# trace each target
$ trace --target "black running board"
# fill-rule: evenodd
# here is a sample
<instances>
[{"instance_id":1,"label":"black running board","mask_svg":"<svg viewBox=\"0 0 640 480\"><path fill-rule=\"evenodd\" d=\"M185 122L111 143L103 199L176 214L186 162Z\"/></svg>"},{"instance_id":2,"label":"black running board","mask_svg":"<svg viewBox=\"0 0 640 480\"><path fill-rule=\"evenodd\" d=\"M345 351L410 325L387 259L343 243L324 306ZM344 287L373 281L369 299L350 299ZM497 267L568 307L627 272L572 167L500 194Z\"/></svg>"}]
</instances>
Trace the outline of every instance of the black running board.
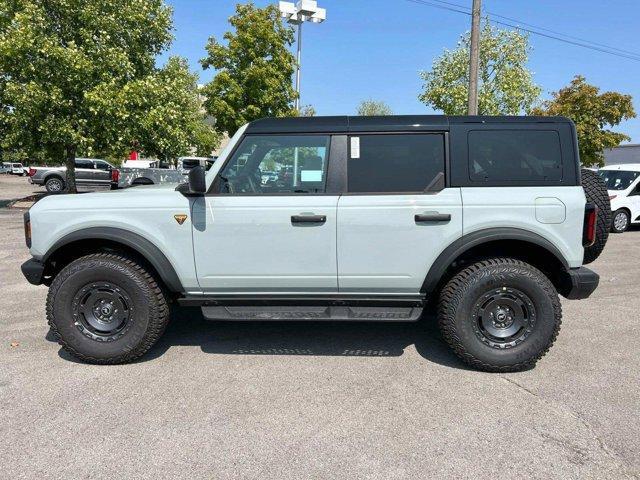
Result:
<instances>
[{"instance_id":1,"label":"black running board","mask_svg":"<svg viewBox=\"0 0 640 480\"><path fill-rule=\"evenodd\" d=\"M401 322L413 322L419 319L423 311L422 307L358 307L336 306L211 306L202 308L203 317L210 320L261 321L372 321Z\"/></svg>"},{"instance_id":2,"label":"black running board","mask_svg":"<svg viewBox=\"0 0 640 480\"><path fill-rule=\"evenodd\" d=\"M305 320L364 321L389 321L408 322L417 321L421 316L425 302L424 295L408 296L292 296L267 295L261 296L236 295L232 296L190 296L177 299L181 306L201 306L204 317L211 320Z\"/></svg>"}]
</instances>

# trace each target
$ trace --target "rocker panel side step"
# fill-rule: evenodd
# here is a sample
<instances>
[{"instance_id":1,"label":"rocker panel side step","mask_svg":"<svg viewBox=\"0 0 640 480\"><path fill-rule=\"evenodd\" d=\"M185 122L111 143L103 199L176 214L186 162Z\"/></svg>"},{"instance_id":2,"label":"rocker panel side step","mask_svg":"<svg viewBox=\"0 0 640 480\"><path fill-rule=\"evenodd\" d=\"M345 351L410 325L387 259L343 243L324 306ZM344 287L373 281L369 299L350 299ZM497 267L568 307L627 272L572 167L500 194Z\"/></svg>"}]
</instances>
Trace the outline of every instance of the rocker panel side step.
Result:
<instances>
[{"instance_id":1,"label":"rocker panel side step","mask_svg":"<svg viewBox=\"0 0 640 480\"><path fill-rule=\"evenodd\" d=\"M220 306L203 306L202 311L205 318L210 320L261 321L372 321L401 322L414 322L419 319L423 311L423 307L369 307L347 306Z\"/></svg>"}]
</instances>

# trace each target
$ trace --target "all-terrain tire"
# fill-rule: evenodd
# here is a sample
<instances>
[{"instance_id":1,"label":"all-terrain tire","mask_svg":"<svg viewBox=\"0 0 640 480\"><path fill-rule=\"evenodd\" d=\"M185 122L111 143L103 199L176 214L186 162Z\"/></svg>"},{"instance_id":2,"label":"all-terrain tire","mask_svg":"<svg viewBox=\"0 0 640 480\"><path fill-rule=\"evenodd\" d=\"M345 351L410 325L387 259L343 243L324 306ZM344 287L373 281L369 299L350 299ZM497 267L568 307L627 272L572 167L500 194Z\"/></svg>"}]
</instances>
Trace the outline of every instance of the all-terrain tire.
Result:
<instances>
[{"instance_id":1,"label":"all-terrain tire","mask_svg":"<svg viewBox=\"0 0 640 480\"><path fill-rule=\"evenodd\" d=\"M164 291L151 274L137 262L123 255L108 253L99 253L82 257L72 262L61 270L51 284L47 298L46 309L48 323L61 346L75 357L85 362L99 364L117 364L130 362L144 355L162 335L169 321L169 308ZM115 312L112 317L102 315L100 307L111 299L111 312ZM101 324L101 318L107 319Z\"/></svg>"},{"instance_id":2,"label":"all-terrain tire","mask_svg":"<svg viewBox=\"0 0 640 480\"><path fill-rule=\"evenodd\" d=\"M512 372L532 368L539 359L544 356L554 342L560 329L562 314L560 302L555 287L543 273L534 267L517 259L505 258L494 258L477 262L463 269L452 278L440 292L438 311L439 326L444 339L464 362L476 369L492 372ZM523 318L529 316L526 324L511 337L499 339L488 334L481 319L494 318L493 312L488 312L489 305L499 305L501 301L507 304L515 297L522 299L523 311Z\"/></svg>"},{"instance_id":3,"label":"all-terrain tire","mask_svg":"<svg viewBox=\"0 0 640 480\"><path fill-rule=\"evenodd\" d=\"M588 169L582 169L582 185L587 201L596 205L598 209L596 227L596 238L593 245L585 247L584 252L583 263L588 264L596 260L603 251L607 241L612 222L612 215L610 201L606 185L598 174Z\"/></svg>"}]
</instances>

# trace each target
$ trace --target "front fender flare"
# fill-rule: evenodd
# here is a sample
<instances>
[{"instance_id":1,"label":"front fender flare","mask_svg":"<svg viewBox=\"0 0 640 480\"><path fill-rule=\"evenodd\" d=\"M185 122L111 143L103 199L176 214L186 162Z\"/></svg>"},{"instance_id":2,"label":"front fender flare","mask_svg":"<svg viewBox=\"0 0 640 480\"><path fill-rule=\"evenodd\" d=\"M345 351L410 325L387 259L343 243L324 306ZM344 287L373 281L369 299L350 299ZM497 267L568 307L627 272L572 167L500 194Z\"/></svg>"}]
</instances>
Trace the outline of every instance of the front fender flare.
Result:
<instances>
[{"instance_id":1,"label":"front fender flare","mask_svg":"<svg viewBox=\"0 0 640 480\"><path fill-rule=\"evenodd\" d=\"M179 293L183 293L184 289L178 276L172 264L158 247L150 241L138 234L124 229L113 227L89 227L72 232L64 236L53 244L43 256L40 260L45 264L52 255L61 248L71 243L82 240L106 240L124 245L132 249L148 261L158 273L163 282L171 292Z\"/></svg>"}]
</instances>

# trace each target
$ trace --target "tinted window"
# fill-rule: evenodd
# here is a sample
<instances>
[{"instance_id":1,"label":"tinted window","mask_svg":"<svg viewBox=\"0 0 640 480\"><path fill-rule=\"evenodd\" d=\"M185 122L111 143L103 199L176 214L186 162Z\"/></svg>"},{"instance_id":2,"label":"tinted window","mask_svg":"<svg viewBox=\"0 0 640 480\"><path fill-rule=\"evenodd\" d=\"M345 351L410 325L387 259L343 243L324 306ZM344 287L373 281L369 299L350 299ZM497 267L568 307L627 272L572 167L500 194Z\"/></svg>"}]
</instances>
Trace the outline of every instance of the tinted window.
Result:
<instances>
[{"instance_id":1,"label":"tinted window","mask_svg":"<svg viewBox=\"0 0 640 480\"><path fill-rule=\"evenodd\" d=\"M423 192L439 173L444 173L445 156L444 151L444 138L442 134L391 134L387 135L369 135L351 136L349 143L348 176L348 192Z\"/></svg>"},{"instance_id":2,"label":"tinted window","mask_svg":"<svg viewBox=\"0 0 640 480\"><path fill-rule=\"evenodd\" d=\"M96 161L95 164L96 168L100 170L104 170L107 171L111 169L111 167L107 162L101 161Z\"/></svg>"},{"instance_id":3,"label":"tinted window","mask_svg":"<svg viewBox=\"0 0 640 480\"><path fill-rule=\"evenodd\" d=\"M560 140L556 131L529 130L488 130L486 131L470 131L468 137L470 180L477 181L558 181L562 179L562 162Z\"/></svg>"},{"instance_id":4,"label":"tinted window","mask_svg":"<svg viewBox=\"0 0 640 480\"><path fill-rule=\"evenodd\" d=\"M221 191L235 194L250 193L264 194L275 193L319 193L324 192L326 180L327 162L329 147L329 137L320 135L257 135L245 137L231 159L224 167L220 175L222 182Z\"/></svg>"},{"instance_id":5,"label":"tinted window","mask_svg":"<svg viewBox=\"0 0 640 480\"><path fill-rule=\"evenodd\" d=\"M608 190L626 190L637 179L640 174L640 172L617 170L600 170L599 173L606 185Z\"/></svg>"},{"instance_id":6,"label":"tinted window","mask_svg":"<svg viewBox=\"0 0 640 480\"><path fill-rule=\"evenodd\" d=\"M90 160L86 160L76 159L75 162L75 166L76 168L89 169L94 169L94 165L92 161Z\"/></svg>"}]
</instances>

